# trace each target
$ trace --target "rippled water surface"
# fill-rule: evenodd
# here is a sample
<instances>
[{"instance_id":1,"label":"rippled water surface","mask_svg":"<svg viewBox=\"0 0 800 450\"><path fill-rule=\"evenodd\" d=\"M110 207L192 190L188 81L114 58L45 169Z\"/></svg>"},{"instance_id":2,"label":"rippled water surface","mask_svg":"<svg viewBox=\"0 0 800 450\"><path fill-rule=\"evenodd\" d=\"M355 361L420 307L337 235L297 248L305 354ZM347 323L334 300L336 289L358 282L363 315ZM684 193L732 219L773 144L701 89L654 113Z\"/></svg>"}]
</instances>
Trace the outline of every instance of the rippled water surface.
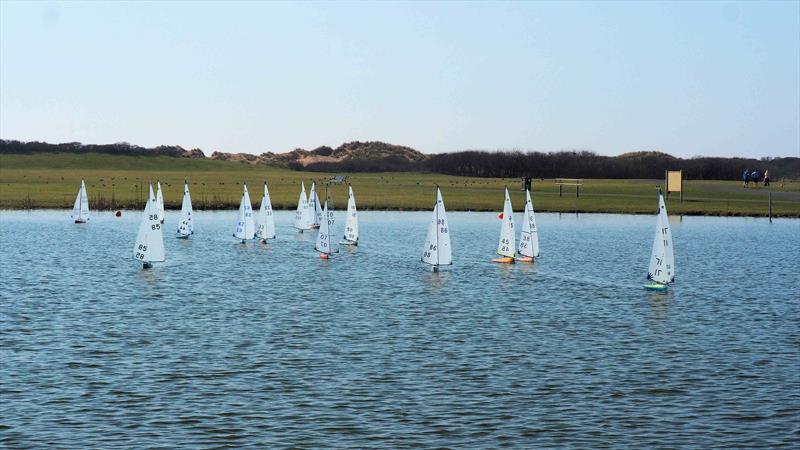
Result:
<instances>
[{"instance_id":1,"label":"rippled water surface","mask_svg":"<svg viewBox=\"0 0 800 450\"><path fill-rule=\"evenodd\" d=\"M360 246L322 262L313 250L313 233L298 235L289 228L292 212L277 213L278 239L265 246L235 242L235 211L197 213L196 234L188 242L166 235L167 262L143 272L130 256L140 213L96 214L89 225L74 225L62 211L0 212L2 289L0 293L0 448L269 448L570 447L671 448L790 447L800 441L800 221L693 217L672 220L677 262L677 282L667 295L642 290L656 216L538 214L542 255L534 266L490 264L500 231L496 214L449 213L455 261L452 271L432 275L419 261L430 213L362 212ZM170 212L166 229L173 230L178 215Z\"/></svg>"}]
</instances>

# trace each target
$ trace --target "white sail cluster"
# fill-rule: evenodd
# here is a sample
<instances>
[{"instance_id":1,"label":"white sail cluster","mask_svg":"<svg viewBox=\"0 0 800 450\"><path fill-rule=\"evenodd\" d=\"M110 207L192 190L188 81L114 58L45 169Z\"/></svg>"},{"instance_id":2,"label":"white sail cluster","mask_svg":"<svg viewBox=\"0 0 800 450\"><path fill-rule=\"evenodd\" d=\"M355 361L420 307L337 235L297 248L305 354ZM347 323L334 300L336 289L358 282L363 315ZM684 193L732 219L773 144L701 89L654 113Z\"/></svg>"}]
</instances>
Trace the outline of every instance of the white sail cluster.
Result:
<instances>
[{"instance_id":1,"label":"white sail cluster","mask_svg":"<svg viewBox=\"0 0 800 450\"><path fill-rule=\"evenodd\" d=\"M89 219L89 210L88 197L84 179L82 179L79 191L76 197L71 218L75 220L76 223L86 223Z\"/></svg>"},{"instance_id":2,"label":"white sail cluster","mask_svg":"<svg viewBox=\"0 0 800 450\"><path fill-rule=\"evenodd\" d=\"M329 255L338 252L338 249L334 247L331 237L333 230L334 221L333 218L333 211L328 209L328 201L326 200L323 207L322 221L321 221L315 244L315 249L320 253Z\"/></svg>"},{"instance_id":3,"label":"white sail cluster","mask_svg":"<svg viewBox=\"0 0 800 450\"><path fill-rule=\"evenodd\" d=\"M309 206L309 201L306 195L304 183L301 182L301 190L295 215L294 223L294 227L301 232L312 228L313 223Z\"/></svg>"},{"instance_id":4,"label":"white sail cluster","mask_svg":"<svg viewBox=\"0 0 800 450\"><path fill-rule=\"evenodd\" d=\"M675 262L672 241L672 235L663 196L659 191L659 210L648 272L648 279L664 285L668 284L674 281Z\"/></svg>"},{"instance_id":5,"label":"white sail cluster","mask_svg":"<svg viewBox=\"0 0 800 450\"><path fill-rule=\"evenodd\" d=\"M273 212L268 189L266 181L264 184L264 193L261 202L260 208L256 217L256 231L255 236L263 240L272 239L276 238L276 233Z\"/></svg>"},{"instance_id":6,"label":"white sail cluster","mask_svg":"<svg viewBox=\"0 0 800 450\"><path fill-rule=\"evenodd\" d=\"M421 261L436 268L440 266L452 264L452 256L449 229L444 202L440 190L437 185L436 196L436 202L434 206L432 218L429 225Z\"/></svg>"},{"instance_id":7,"label":"white sail cluster","mask_svg":"<svg viewBox=\"0 0 800 450\"><path fill-rule=\"evenodd\" d=\"M310 190L308 205L310 216L310 228L319 228L323 220L323 209L320 203L319 196L317 192L315 182L312 182L311 192Z\"/></svg>"},{"instance_id":8,"label":"white sail cluster","mask_svg":"<svg viewBox=\"0 0 800 450\"><path fill-rule=\"evenodd\" d=\"M152 184L150 183L149 188L148 200L145 207L133 250L133 258L147 265L152 262L161 262L165 260L163 237L161 225L162 218L159 212L157 198L153 191Z\"/></svg>"},{"instance_id":9,"label":"white sail cluster","mask_svg":"<svg viewBox=\"0 0 800 450\"><path fill-rule=\"evenodd\" d=\"M252 206L246 184L243 185L243 195L240 204L236 229L233 236L243 241L254 239L255 235L255 224L252 210Z\"/></svg>"}]
</instances>

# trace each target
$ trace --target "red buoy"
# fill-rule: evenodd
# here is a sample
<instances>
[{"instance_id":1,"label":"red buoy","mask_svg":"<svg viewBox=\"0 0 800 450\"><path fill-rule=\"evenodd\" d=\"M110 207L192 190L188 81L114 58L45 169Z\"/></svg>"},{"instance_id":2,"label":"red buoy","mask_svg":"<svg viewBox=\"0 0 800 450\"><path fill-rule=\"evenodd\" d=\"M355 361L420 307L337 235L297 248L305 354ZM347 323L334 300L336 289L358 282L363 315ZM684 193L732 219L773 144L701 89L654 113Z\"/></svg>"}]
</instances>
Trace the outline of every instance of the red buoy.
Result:
<instances>
[{"instance_id":1,"label":"red buoy","mask_svg":"<svg viewBox=\"0 0 800 450\"><path fill-rule=\"evenodd\" d=\"M503 213L499 213L498 215L498 219L502 220L503 218Z\"/></svg>"}]
</instances>

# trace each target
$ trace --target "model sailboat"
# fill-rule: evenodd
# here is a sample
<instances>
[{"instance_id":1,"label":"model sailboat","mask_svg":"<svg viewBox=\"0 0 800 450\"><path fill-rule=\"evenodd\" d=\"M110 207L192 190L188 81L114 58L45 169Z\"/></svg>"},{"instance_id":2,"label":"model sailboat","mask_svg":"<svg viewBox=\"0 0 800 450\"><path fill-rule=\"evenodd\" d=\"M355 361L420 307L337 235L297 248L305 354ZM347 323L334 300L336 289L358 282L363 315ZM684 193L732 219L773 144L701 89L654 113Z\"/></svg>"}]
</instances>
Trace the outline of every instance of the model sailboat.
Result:
<instances>
[{"instance_id":1,"label":"model sailboat","mask_svg":"<svg viewBox=\"0 0 800 450\"><path fill-rule=\"evenodd\" d=\"M157 180L157 191L156 195L158 212L161 222L159 223L163 224L165 219L165 210L164 203L163 194L159 180Z\"/></svg>"},{"instance_id":2,"label":"model sailboat","mask_svg":"<svg viewBox=\"0 0 800 450\"><path fill-rule=\"evenodd\" d=\"M240 204L236 232L232 235L241 241L243 245L246 241L254 238L255 232L255 227L250 199L246 184L243 183L243 195Z\"/></svg>"},{"instance_id":3,"label":"model sailboat","mask_svg":"<svg viewBox=\"0 0 800 450\"><path fill-rule=\"evenodd\" d=\"M158 210L157 199L153 191L152 183L150 184L148 198L143 214L133 251L133 258L138 261L142 262L144 269L151 268L153 262L163 262L165 259L163 237L161 226L161 217Z\"/></svg>"},{"instance_id":4,"label":"model sailboat","mask_svg":"<svg viewBox=\"0 0 800 450\"><path fill-rule=\"evenodd\" d=\"M674 256L672 242L672 236L665 205L662 193L659 190L659 209L654 240L647 277L653 283L647 283L644 287L649 290L666 291L668 285L674 281Z\"/></svg>"},{"instance_id":5,"label":"model sailboat","mask_svg":"<svg viewBox=\"0 0 800 450\"><path fill-rule=\"evenodd\" d=\"M338 249L333 247L331 236L333 232L334 219L333 216L333 211L328 209L329 202L328 202L326 193L326 200L323 209L323 220L321 221L315 245L315 249L320 253L320 259L328 259L332 253L338 252Z\"/></svg>"},{"instance_id":6,"label":"model sailboat","mask_svg":"<svg viewBox=\"0 0 800 450\"><path fill-rule=\"evenodd\" d=\"M514 263L516 250L514 225L513 216L513 210L508 190L506 187L505 192L504 208L501 218L502 222L500 235L497 252L500 257L492 259L492 262L501 263Z\"/></svg>"},{"instance_id":7,"label":"model sailboat","mask_svg":"<svg viewBox=\"0 0 800 450\"><path fill-rule=\"evenodd\" d=\"M437 184L436 191L436 203L433 210L433 215L429 225L421 261L431 266L434 272L439 270L440 266L451 265L452 261L451 245L449 233L449 228L442 196L439 188Z\"/></svg>"},{"instance_id":8,"label":"model sailboat","mask_svg":"<svg viewBox=\"0 0 800 450\"><path fill-rule=\"evenodd\" d=\"M359 230L358 229L358 221L356 205L352 186L348 186L348 196L347 213L344 232L344 239L339 243L345 245L351 245L355 246L358 245Z\"/></svg>"},{"instance_id":9,"label":"model sailboat","mask_svg":"<svg viewBox=\"0 0 800 450\"><path fill-rule=\"evenodd\" d=\"M262 243L266 243L266 239L274 239L276 235L273 213L268 189L266 181L264 184L264 193L261 202L260 208L257 217L256 237L260 238Z\"/></svg>"},{"instance_id":10,"label":"model sailboat","mask_svg":"<svg viewBox=\"0 0 800 450\"><path fill-rule=\"evenodd\" d=\"M309 204L304 185L301 181L301 190L296 211L294 223L294 227L301 233L305 230L309 229L311 220L310 217Z\"/></svg>"},{"instance_id":11,"label":"model sailboat","mask_svg":"<svg viewBox=\"0 0 800 450\"><path fill-rule=\"evenodd\" d=\"M538 232L535 220L534 211L531 199L530 191L526 189L526 202L518 251L520 256L516 261L533 263L535 258L539 256L539 251Z\"/></svg>"},{"instance_id":12,"label":"model sailboat","mask_svg":"<svg viewBox=\"0 0 800 450\"><path fill-rule=\"evenodd\" d=\"M188 183L185 179L184 188L184 193L182 202L181 213L177 230L178 238L188 239L191 234L194 234L193 227L193 211L189 189Z\"/></svg>"},{"instance_id":13,"label":"model sailboat","mask_svg":"<svg viewBox=\"0 0 800 450\"><path fill-rule=\"evenodd\" d=\"M323 209L320 202L316 188L315 182L312 182L312 186L309 195L308 203L308 207L310 214L310 223L309 227L313 229L319 228L323 220Z\"/></svg>"},{"instance_id":14,"label":"model sailboat","mask_svg":"<svg viewBox=\"0 0 800 450\"><path fill-rule=\"evenodd\" d=\"M86 223L89 219L89 212L88 197L84 179L82 179L80 188L75 201L71 218L73 218L75 223Z\"/></svg>"}]
</instances>

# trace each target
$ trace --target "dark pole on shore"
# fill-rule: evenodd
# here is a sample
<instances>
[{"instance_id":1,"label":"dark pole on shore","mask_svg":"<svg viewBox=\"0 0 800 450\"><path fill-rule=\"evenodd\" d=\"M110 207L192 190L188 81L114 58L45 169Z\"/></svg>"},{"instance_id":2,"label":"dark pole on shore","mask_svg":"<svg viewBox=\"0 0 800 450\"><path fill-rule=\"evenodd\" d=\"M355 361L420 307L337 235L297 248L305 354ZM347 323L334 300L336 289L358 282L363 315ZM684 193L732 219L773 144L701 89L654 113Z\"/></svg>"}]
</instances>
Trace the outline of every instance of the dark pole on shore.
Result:
<instances>
[{"instance_id":1,"label":"dark pole on shore","mask_svg":"<svg viewBox=\"0 0 800 450\"><path fill-rule=\"evenodd\" d=\"M769 222L772 223L772 210L771 193L771 189L768 193L768 212Z\"/></svg>"}]
</instances>

